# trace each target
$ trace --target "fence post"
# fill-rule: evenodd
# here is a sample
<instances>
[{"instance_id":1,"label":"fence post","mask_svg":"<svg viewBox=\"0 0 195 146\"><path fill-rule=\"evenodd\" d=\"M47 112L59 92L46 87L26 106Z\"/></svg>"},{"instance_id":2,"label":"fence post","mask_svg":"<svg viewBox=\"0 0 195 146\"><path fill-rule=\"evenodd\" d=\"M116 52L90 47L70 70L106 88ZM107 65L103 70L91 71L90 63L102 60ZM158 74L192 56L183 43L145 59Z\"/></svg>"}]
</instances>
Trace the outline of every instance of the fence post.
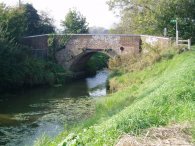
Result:
<instances>
[{"instance_id":1,"label":"fence post","mask_svg":"<svg viewBox=\"0 0 195 146\"><path fill-rule=\"evenodd\" d=\"M188 39L188 48L190 51L191 47L191 39Z\"/></svg>"},{"instance_id":2,"label":"fence post","mask_svg":"<svg viewBox=\"0 0 195 146\"><path fill-rule=\"evenodd\" d=\"M178 42L179 39L179 32L180 31L176 30L176 44L178 47L179 41Z\"/></svg>"}]
</instances>

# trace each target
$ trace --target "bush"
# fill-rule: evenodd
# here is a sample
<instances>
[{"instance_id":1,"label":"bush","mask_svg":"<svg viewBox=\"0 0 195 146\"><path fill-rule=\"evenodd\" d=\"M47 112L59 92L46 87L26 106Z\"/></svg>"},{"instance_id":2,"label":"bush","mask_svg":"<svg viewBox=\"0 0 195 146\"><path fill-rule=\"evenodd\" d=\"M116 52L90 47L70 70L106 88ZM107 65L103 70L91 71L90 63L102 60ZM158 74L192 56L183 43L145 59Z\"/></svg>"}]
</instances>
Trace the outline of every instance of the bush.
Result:
<instances>
[{"instance_id":1,"label":"bush","mask_svg":"<svg viewBox=\"0 0 195 146\"><path fill-rule=\"evenodd\" d=\"M8 48L2 48L0 52L0 70L1 68L0 77L0 91L14 89L25 87L31 87L41 85L47 85L62 84L71 79L72 78L71 74L72 73L65 70L60 66L56 64L51 62L47 62L42 60L34 59L27 55L23 58L23 51L18 51L17 53Z\"/></svg>"}]
</instances>

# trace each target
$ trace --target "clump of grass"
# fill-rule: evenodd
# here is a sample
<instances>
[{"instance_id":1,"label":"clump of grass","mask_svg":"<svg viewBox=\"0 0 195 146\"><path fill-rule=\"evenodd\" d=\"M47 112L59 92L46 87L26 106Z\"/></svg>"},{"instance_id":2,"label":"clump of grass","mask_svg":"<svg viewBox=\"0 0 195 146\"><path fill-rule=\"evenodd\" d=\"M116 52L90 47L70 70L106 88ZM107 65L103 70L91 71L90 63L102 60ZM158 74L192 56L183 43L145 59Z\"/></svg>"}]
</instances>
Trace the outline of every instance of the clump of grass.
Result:
<instances>
[{"instance_id":1,"label":"clump of grass","mask_svg":"<svg viewBox=\"0 0 195 146\"><path fill-rule=\"evenodd\" d=\"M151 145L185 145L192 146L192 139L188 132L191 127L192 126L188 123L182 124L184 125L178 124L170 125L165 127L151 128L145 130L138 136L132 136L128 134L122 136L115 146L119 146L128 145L132 146Z\"/></svg>"},{"instance_id":2,"label":"clump of grass","mask_svg":"<svg viewBox=\"0 0 195 146\"><path fill-rule=\"evenodd\" d=\"M51 144L51 139L47 136L45 134L43 135L38 139L36 140L34 146L49 146L47 145Z\"/></svg>"}]
</instances>

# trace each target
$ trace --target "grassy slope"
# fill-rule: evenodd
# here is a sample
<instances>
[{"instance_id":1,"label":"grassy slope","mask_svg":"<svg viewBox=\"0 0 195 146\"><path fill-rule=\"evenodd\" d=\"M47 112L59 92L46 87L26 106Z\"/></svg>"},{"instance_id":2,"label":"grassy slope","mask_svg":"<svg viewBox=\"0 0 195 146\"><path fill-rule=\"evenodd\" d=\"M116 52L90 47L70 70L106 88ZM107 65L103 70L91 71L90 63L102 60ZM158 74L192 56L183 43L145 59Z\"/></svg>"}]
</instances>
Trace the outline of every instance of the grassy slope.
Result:
<instances>
[{"instance_id":1,"label":"grassy slope","mask_svg":"<svg viewBox=\"0 0 195 146\"><path fill-rule=\"evenodd\" d=\"M71 131L77 134L71 134L67 137L63 137L67 134L65 132L59 136L53 141L40 139L35 145L58 145L64 138L66 143L78 145L79 144L92 146L113 145L123 133L139 134L141 130L150 127L155 127L161 125L165 125L173 123L181 123L185 121L194 122L195 120L195 51L190 51L176 56L171 60L166 60L149 67L143 71L125 74L112 80L116 84L119 91L109 96L102 98L97 101L96 114L77 129ZM191 133L195 135L195 131Z\"/></svg>"}]
</instances>

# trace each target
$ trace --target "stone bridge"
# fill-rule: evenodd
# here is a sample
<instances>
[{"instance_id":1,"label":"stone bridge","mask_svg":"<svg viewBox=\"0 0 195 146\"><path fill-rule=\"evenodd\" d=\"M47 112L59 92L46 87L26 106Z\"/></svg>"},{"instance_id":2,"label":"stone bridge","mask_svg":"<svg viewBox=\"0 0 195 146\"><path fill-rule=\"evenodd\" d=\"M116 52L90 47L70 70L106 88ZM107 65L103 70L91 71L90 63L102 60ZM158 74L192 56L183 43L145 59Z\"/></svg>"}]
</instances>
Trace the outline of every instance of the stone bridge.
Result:
<instances>
[{"instance_id":1,"label":"stone bridge","mask_svg":"<svg viewBox=\"0 0 195 146\"><path fill-rule=\"evenodd\" d=\"M23 43L31 47L34 53L37 54L42 55L42 57L47 57L48 55L49 50L48 41L49 37L55 37L58 39L62 38L64 36L69 36L68 39L65 44L63 44L62 48L58 50L55 54L55 57L58 63L64 67L64 68L73 70L74 71L81 71L85 64L92 55L97 52L101 52L108 55L108 56L113 57L123 54L133 53L137 53L141 52L142 48L141 47L142 43L147 43L151 45L157 44L160 45L168 45L169 43L169 38L150 36L142 35L120 34L82 34L60 35L51 35L47 34L49 35L42 35L25 37L23 41Z\"/></svg>"}]
</instances>

